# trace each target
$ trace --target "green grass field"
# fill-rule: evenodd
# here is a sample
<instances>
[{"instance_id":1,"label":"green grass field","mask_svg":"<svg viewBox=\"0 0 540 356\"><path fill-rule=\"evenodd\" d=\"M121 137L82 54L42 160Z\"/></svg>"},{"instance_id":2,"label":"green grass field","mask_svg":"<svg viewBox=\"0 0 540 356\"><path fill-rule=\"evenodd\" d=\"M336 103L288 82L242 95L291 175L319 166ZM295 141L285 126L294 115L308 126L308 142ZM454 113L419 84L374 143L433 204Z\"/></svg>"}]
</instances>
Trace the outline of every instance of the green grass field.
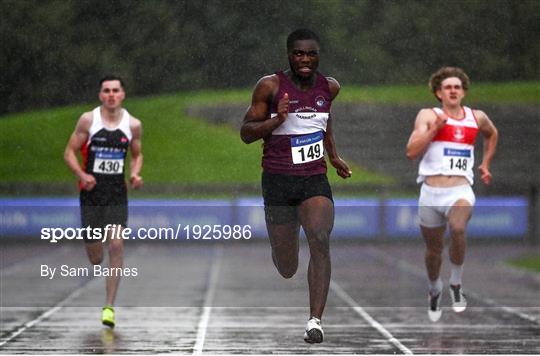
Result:
<instances>
[{"instance_id":1,"label":"green grass field","mask_svg":"<svg viewBox=\"0 0 540 356\"><path fill-rule=\"evenodd\" d=\"M143 140L144 164L143 175L146 182L153 183L251 183L258 182L260 178L261 143L257 142L250 145L241 142L238 132L230 127L213 125L199 119L187 117L184 113L185 105L226 104L242 104L247 107L250 102L251 89L240 90L187 92L170 95L126 99L125 106L132 114L142 120L144 127ZM63 162L63 149L81 113L99 105L95 103L27 112L0 117L0 180L4 182L73 182L74 178ZM392 87L343 87L338 100L344 102L408 103L428 103L434 101L426 86L396 86ZM540 100L540 85L536 82L520 83L478 84L471 89L471 101L494 102L531 103L538 104ZM354 174L351 183L387 183L392 180L384 175L367 171L353 164ZM342 181L329 169L329 177L335 184Z\"/></svg>"},{"instance_id":2,"label":"green grass field","mask_svg":"<svg viewBox=\"0 0 540 356\"><path fill-rule=\"evenodd\" d=\"M516 267L533 271L538 272L540 272L540 255L533 255L525 257L518 259L516 259L508 261L509 264L515 267Z\"/></svg>"}]
</instances>

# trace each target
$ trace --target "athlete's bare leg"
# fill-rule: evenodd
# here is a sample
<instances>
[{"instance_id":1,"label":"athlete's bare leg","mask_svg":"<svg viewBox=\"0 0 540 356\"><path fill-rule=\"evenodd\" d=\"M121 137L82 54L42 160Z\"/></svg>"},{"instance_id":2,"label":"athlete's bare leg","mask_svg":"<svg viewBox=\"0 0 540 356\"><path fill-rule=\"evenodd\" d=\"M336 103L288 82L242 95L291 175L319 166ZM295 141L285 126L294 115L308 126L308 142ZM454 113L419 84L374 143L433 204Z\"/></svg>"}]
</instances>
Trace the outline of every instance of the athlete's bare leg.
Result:
<instances>
[{"instance_id":1,"label":"athlete's bare leg","mask_svg":"<svg viewBox=\"0 0 540 356\"><path fill-rule=\"evenodd\" d=\"M279 273L285 278L291 278L296 273L298 266L299 240L299 223L295 220L288 223L276 225L267 223L267 228L272 249L272 259Z\"/></svg>"},{"instance_id":2,"label":"athlete's bare leg","mask_svg":"<svg viewBox=\"0 0 540 356\"><path fill-rule=\"evenodd\" d=\"M444 234L446 227L445 225L438 227L427 227L421 226L421 231L425 241L426 246L425 259L425 263L429 280L431 281L435 281L439 278L442 262L442 254L444 246Z\"/></svg>"},{"instance_id":3,"label":"athlete's bare leg","mask_svg":"<svg viewBox=\"0 0 540 356\"><path fill-rule=\"evenodd\" d=\"M109 266L111 268L123 268L123 239L121 238L108 238ZM107 276L106 285L106 305L112 306L114 303L118 288L120 280L120 276L117 276L116 273L112 273L111 275ZM115 230L120 228L120 233L115 233L116 236L120 236L123 229L120 225Z\"/></svg>"},{"instance_id":4,"label":"athlete's bare leg","mask_svg":"<svg viewBox=\"0 0 540 356\"><path fill-rule=\"evenodd\" d=\"M467 200L463 199L459 200L453 205L448 214L448 219L451 239L451 243L449 249L449 256L452 263L456 265L462 265L464 261L466 249L466 230L467 224L472 214L472 207Z\"/></svg>"},{"instance_id":5,"label":"athlete's bare leg","mask_svg":"<svg viewBox=\"0 0 540 356\"><path fill-rule=\"evenodd\" d=\"M308 277L310 301L310 315L320 319L324 310L327 298L331 275L331 260L329 248L329 238L333 227L334 217L334 209L333 202L325 196L315 196L304 201L300 204L298 212L300 222L306 234L309 245L310 253L310 258L308 270Z\"/></svg>"},{"instance_id":6,"label":"athlete's bare leg","mask_svg":"<svg viewBox=\"0 0 540 356\"><path fill-rule=\"evenodd\" d=\"M100 265L103 259L103 244L100 240L95 242L90 242L92 243L85 242L85 244L86 252L90 262L94 265Z\"/></svg>"},{"instance_id":7,"label":"athlete's bare leg","mask_svg":"<svg viewBox=\"0 0 540 356\"><path fill-rule=\"evenodd\" d=\"M110 239L114 231L109 231L106 240L108 244L109 260L109 267L123 267L123 239ZM85 243L86 251L90 261L94 265L98 265L102 263L103 259L103 241L98 241L100 242ZM113 275L114 276L106 276L106 305L113 306L119 283L121 277ZM116 235L121 237L121 233Z\"/></svg>"}]
</instances>

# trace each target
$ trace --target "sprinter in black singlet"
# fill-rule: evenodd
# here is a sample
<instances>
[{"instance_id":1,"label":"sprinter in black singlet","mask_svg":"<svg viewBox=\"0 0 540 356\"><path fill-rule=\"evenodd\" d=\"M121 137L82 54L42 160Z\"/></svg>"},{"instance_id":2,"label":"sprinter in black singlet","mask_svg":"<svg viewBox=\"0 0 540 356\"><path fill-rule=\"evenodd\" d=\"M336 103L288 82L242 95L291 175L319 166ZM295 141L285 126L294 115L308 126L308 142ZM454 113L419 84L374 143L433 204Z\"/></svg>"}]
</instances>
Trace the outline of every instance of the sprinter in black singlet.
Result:
<instances>
[{"instance_id":1,"label":"sprinter in black singlet","mask_svg":"<svg viewBox=\"0 0 540 356\"><path fill-rule=\"evenodd\" d=\"M132 188L140 188L143 183L140 173L143 162L141 147L142 126L140 121L129 114L122 106L125 94L121 78L109 75L100 81L99 98L102 105L81 116L65 150L64 158L68 166L79 179L82 227L99 228L103 234L108 224L112 228L107 236L110 268L123 268L123 239L112 239L111 236L121 236L117 230L125 227L127 223L127 189L124 176L124 168L126 155L129 148L131 151L130 180ZM106 284L106 303L102 310L102 323L111 327L115 324L113 307L120 278L115 274L107 277ZM103 259L103 244L101 240L86 235L85 243L87 254L92 264L100 264ZM83 164L78 163L77 151L81 152Z\"/></svg>"},{"instance_id":2,"label":"sprinter in black singlet","mask_svg":"<svg viewBox=\"0 0 540 356\"><path fill-rule=\"evenodd\" d=\"M343 179L352 176L349 167L337 154L333 136L330 115L330 107L340 88L339 83L333 78L324 76L317 71L319 60L319 39L311 30L299 29L288 35L287 46L290 69L260 78L254 90L251 106L247 110L241 130L241 138L246 143L251 143L260 139L264 139L262 184L267 228L271 244L273 261L280 274L286 278L291 278L298 269L299 235L300 225L304 229L309 244L310 256L308 275L310 306L310 315L304 335L304 340L309 343L319 343L323 341L323 331L321 327L321 318L326 302L330 282L331 268L329 248L329 237L334 223L334 209L332 195L326 174L325 150L331 164Z\"/></svg>"}]
</instances>

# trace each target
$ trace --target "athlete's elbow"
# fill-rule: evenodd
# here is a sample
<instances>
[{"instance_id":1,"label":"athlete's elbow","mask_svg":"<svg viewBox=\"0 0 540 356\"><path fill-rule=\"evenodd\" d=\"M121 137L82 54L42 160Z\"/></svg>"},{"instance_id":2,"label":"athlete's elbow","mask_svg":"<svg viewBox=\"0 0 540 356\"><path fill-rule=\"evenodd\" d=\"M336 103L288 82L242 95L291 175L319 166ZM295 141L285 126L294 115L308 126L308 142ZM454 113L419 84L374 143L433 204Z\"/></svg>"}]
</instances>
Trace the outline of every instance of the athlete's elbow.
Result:
<instances>
[{"instance_id":1,"label":"athlete's elbow","mask_svg":"<svg viewBox=\"0 0 540 356\"><path fill-rule=\"evenodd\" d=\"M241 139L245 144L249 144L253 142L249 137L245 135L241 135Z\"/></svg>"},{"instance_id":2,"label":"athlete's elbow","mask_svg":"<svg viewBox=\"0 0 540 356\"><path fill-rule=\"evenodd\" d=\"M253 135L249 133L247 129L242 128L240 134L241 139L245 144L249 144L255 141L257 141L256 140Z\"/></svg>"},{"instance_id":3,"label":"athlete's elbow","mask_svg":"<svg viewBox=\"0 0 540 356\"><path fill-rule=\"evenodd\" d=\"M415 160L418 156L418 154L411 149L409 148L407 148L406 155L407 159L411 160Z\"/></svg>"}]
</instances>

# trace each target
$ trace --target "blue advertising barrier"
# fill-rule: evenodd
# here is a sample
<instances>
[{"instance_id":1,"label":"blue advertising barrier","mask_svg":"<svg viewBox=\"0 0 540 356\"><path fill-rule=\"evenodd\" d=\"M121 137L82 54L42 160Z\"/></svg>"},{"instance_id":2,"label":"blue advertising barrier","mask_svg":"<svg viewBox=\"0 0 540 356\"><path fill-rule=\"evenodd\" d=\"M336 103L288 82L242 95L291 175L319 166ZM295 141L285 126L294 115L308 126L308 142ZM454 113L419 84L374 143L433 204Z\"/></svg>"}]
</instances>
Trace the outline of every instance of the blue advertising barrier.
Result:
<instances>
[{"instance_id":1,"label":"blue advertising barrier","mask_svg":"<svg viewBox=\"0 0 540 356\"><path fill-rule=\"evenodd\" d=\"M76 227L80 226L80 218L79 203L78 199L49 198L45 199L41 199L23 198L24 199L0 199L0 237L13 236L32 236L40 234L42 228L48 226L62 228Z\"/></svg>"},{"instance_id":2,"label":"blue advertising barrier","mask_svg":"<svg viewBox=\"0 0 540 356\"><path fill-rule=\"evenodd\" d=\"M490 237L523 238L527 232L528 212L528 202L526 198L516 197L507 198L495 197L487 197L483 198L478 198L473 211L473 215L468 225L467 235L471 237ZM417 203L417 199L389 199L385 201L384 211L385 211L384 225L386 236L399 238L416 237L420 235Z\"/></svg>"},{"instance_id":3,"label":"blue advertising barrier","mask_svg":"<svg viewBox=\"0 0 540 356\"><path fill-rule=\"evenodd\" d=\"M338 238L351 238L372 239L379 235L380 231L381 212L379 199L335 199L335 218L332 236Z\"/></svg>"},{"instance_id":4,"label":"blue advertising barrier","mask_svg":"<svg viewBox=\"0 0 540 356\"><path fill-rule=\"evenodd\" d=\"M233 200L158 200L132 199L129 204L129 214L128 227L132 229L166 228L176 232L178 239L185 239L194 233L199 233L202 227L210 229L221 229L225 226L249 226L252 237L267 237L262 198L242 198ZM391 238L415 238L419 236L417 205L417 199L351 199L335 199L335 222L332 236L336 238L374 239L380 236ZM0 237L31 236L39 236L43 228L80 228L80 214L78 198L22 198L20 199L0 199ZM525 238L528 226L528 201L525 197L490 198L478 198L468 230L469 237L498 238Z\"/></svg>"},{"instance_id":5,"label":"blue advertising barrier","mask_svg":"<svg viewBox=\"0 0 540 356\"><path fill-rule=\"evenodd\" d=\"M380 217L379 201L376 199L335 199L335 221L332 235L337 238L364 238L368 239L376 237L379 231L378 224ZM243 198L236 201L237 220L237 224L244 226L250 225L254 236L259 237L263 237L267 235L263 200L260 198Z\"/></svg>"}]
</instances>

